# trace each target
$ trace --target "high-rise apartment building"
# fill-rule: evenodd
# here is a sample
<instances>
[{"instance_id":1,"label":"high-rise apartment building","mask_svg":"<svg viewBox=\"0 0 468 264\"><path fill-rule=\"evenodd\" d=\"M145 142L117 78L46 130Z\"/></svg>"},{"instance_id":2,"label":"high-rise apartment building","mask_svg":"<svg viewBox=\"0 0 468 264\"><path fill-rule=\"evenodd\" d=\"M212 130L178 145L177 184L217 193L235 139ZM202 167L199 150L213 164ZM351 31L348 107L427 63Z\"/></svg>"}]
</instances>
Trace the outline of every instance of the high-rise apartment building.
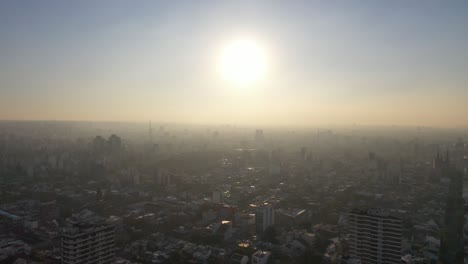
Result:
<instances>
[{"instance_id":1,"label":"high-rise apartment building","mask_svg":"<svg viewBox=\"0 0 468 264\"><path fill-rule=\"evenodd\" d=\"M272 206L268 204L265 205L258 208L257 207L255 218L256 228L256 232L258 235L262 235L265 230L269 227L274 225L274 210Z\"/></svg>"},{"instance_id":2,"label":"high-rise apartment building","mask_svg":"<svg viewBox=\"0 0 468 264\"><path fill-rule=\"evenodd\" d=\"M354 210L348 214L348 223L350 238L350 252L352 256L356 256L360 258L363 264L394 264L401 263L402 235L402 219L391 215L386 210L380 209L370 209L366 211Z\"/></svg>"},{"instance_id":3,"label":"high-rise apartment building","mask_svg":"<svg viewBox=\"0 0 468 264\"><path fill-rule=\"evenodd\" d=\"M256 143L260 143L264 142L264 137L263 130L257 129L255 132L255 134L254 139Z\"/></svg>"},{"instance_id":4,"label":"high-rise apartment building","mask_svg":"<svg viewBox=\"0 0 468 264\"><path fill-rule=\"evenodd\" d=\"M69 225L62 230L61 242L62 246L62 264L101 264L114 263L115 259L115 246L114 242L115 232L115 227L102 219L96 218L78 219L70 222Z\"/></svg>"}]
</instances>

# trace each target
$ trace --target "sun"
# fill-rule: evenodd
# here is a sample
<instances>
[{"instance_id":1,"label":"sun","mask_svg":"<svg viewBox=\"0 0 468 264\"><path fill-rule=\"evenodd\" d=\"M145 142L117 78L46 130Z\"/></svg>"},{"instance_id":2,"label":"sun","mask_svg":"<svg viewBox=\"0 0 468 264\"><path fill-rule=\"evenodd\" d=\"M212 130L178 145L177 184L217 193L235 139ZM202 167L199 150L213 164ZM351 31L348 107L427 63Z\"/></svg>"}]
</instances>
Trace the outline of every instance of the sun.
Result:
<instances>
[{"instance_id":1,"label":"sun","mask_svg":"<svg viewBox=\"0 0 468 264\"><path fill-rule=\"evenodd\" d=\"M267 58L264 50L258 44L253 41L247 40L238 40L233 42L224 49L221 55L220 64L220 69L221 73L226 80L234 84L244 86L251 85L261 79L265 75L267 68Z\"/></svg>"}]
</instances>

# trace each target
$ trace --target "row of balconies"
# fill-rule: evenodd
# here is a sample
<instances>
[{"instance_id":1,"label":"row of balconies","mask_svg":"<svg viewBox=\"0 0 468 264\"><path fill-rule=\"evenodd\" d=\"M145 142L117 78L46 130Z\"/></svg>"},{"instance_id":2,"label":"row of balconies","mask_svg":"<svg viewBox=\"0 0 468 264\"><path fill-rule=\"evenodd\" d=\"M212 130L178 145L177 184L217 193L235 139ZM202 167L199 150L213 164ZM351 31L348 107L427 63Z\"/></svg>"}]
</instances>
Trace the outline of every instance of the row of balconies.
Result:
<instances>
[{"instance_id":1,"label":"row of balconies","mask_svg":"<svg viewBox=\"0 0 468 264\"><path fill-rule=\"evenodd\" d=\"M400 222L401 224L402 220L400 219L394 219L382 217L378 217L374 216L357 214L350 213L348 216L349 219L363 219L371 221L384 221L392 223L396 223Z\"/></svg>"},{"instance_id":2,"label":"row of balconies","mask_svg":"<svg viewBox=\"0 0 468 264\"><path fill-rule=\"evenodd\" d=\"M349 234L351 235L350 236L355 238L359 240L367 240L370 238L376 240L385 241L389 241L401 243L401 234L400 236L396 236L380 235L370 234L366 232L353 232Z\"/></svg>"},{"instance_id":3,"label":"row of balconies","mask_svg":"<svg viewBox=\"0 0 468 264\"><path fill-rule=\"evenodd\" d=\"M65 250L63 252L64 255L75 256L86 255L95 252L101 251L105 251L109 249L113 249L115 246L114 242L109 244L105 245L91 248L86 250L77 251Z\"/></svg>"},{"instance_id":4,"label":"row of balconies","mask_svg":"<svg viewBox=\"0 0 468 264\"><path fill-rule=\"evenodd\" d=\"M377 263L386 264L390 264L401 263L401 256L400 256L393 258L386 258L380 259L380 261L379 263L377 258L371 258L363 256L359 256L361 259L362 264L373 264Z\"/></svg>"},{"instance_id":5,"label":"row of balconies","mask_svg":"<svg viewBox=\"0 0 468 264\"><path fill-rule=\"evenodd\" d=\"M349 229L352 232L357 233L361 233L375 235L393 237L401 237L401 230L397 231L398 230L377 230L369 228L363 227L362 227L354 228L354 227Z\"/></svg>"},{"instance_id":6,"label":"row of balconies","mask_svg":"<svg viewBox=\"0 0 468 264\"><path fill-rule=\"evenodd\" d=\"M381 249L382 250L388 250L393 249L391 250L401 251L401 245L393 244L382 244L378 245L372 242L367 241L366 243L357 243L353 246L357 248L366 248L372 250L377 250Z\"/></svg>"},{"instance_id":7,"label":"row of balconies","mask_svg":"<svg viewBox=\"0 0 468 264\"><path fill-rule=\"evenodd\" d=\"M61 236L69 239L74 239L78 238L82 239L82 237L89 236L93 236L100 235L111 232L114 232L115 228L114 226L104 226L102 227L98 227L88 231L87 230L83 230L83 232L75 233L71 234L73 233L63 232Z\"/></svg>"},{"instance_id":8,"label":"row of balconies","mask_svg":"<svg viewBox=\"0 0 468 264\"><path fill-rule=\"evenodd\" d=\"M78 243L74 244L66 243L62 243L62 247L70 249L79 249L86 248L92 245L96 245L103 244L114 241L114 237L110 237L108 238L104 238L99 240L93 241L89 241L85 243Z\"/></svg>"},{"instance_id":9,"label":"row of balconies","mask_svg":"<svg viewBox=\"0 0 468 264\"><path fill-rule=\"evenodd\" d=\"M382 239L387 240L401 240L402 237L401 234L391 233L380 233L371 232L367 230L362 230L364 231L360 231L350 232L350 234L354 235L357 237L370 237Z\"/></svg>"},{"instance_id":10,"label":"row of balconies","mask_svg":"<svg viewBox=\"0 0 468 264\"><path fill-rule=\"evenodd\" d=\"M371 221L363 219L350 219L349 223L353 224L362 225L381 226L397 228L401 229L402 225L400 221L400 223L384 223L377 221Z\"/></svg>"},{"instance_id":11,"label":"row of balconies","mask_svg":"<svg viewBox=\"0 0 468 264\"><path fill-rule=\"evenodd\" d=\"M77 240L63 240L62 238L62 245L70 246L75 247L83 246L89 244L94 243L98 243L103 240L109 239L113 239L114 238L114 234L112 233L113 234L108 234L104 236L94 237L93 239Z\"/></svg>"},{"instance_id":12,"label":"row of balconies","mask_svg":"<svg viewBox=\"0 0 468 264\"><path fill-rule=\"evenodd\" d=\"M116 232L112 229L105 232L91 232L79 234L74 236L70 236L65 234L62 234L62 240L72 240L70 241L79 240L84 240L96 237L98 237L102 236Z\"/></svg>"},{"instance_id":13,"label":"row of balconies","mask_svg":"<svg viewBox=\"0 0 468 264\"><path fill-rule=\"evenodd\" d=\"M373 258L377 258L380 256L380 258L395 259L400 259L401 257L401 252L389 251L388 251L384 253L380 253L377 251L362 250L358 249L354 249L349 251L354 255L362 257Z\"/></svg>"},{"instance_id":14,"label":"row of balconies","mask_svg":"<svg viewBox=\"0 0 468 264\"><path fill-rule=\"evenodd\" d=\"M367 253L371 255L375 255L378 254L379 250L379 248L368 246L363 246L355 245L351 247L354 251L362 253ZM383 249L384 248L380 248L380 252L385 252L385 254L388 254L394 256L396 255L401 256L401 247L388 247L388 246Z\"/></svg>"},{"instance_id":15,"label":"row of balconies","mask_svg":"<svg viewBox=\"0 0 468 264\"><path fill-rule=\"evenodd\" d=\"M363 221L361 222L357 222L351 223L351 226L369 226L382 228L395 229L399 230L402 229L402 225L388 224L378 224L374 222L367 222Z\"/></svg>"},{"instance_id":16,"label":"row of balconies","mask_svg":"<svg viewBox=\"0 0 468 264\"><path fill-rule=\"evenodd\" d=\"M100 262L107 261L108 259L113 260L115 256L115 254L114 250L108 250L107 252L103 252L100 254L88 254L84 256L80 256L72 257L64 255L62 255L62 257L63 263L70 264L88 264Z\"/></svg>"},{"instance_id":17,"label":"row of balconies","mask_svg":"<svg viewBox=\"0 0 468 264\"><path fill-rule=\"evenodd\" d=\"M354 241L355 244L366 244L375 245L376 248L379 244L380 241L380 245L385 246L392 246L401 247L401 239L400 241L394 240L385 240L367 239L358 239L354 237L351 237L351 240Z\"/></svg>"},{"instance_id":18,"label":"row of balconies","mask_svg":"<svg viewBox=\"0 0 468 264\"><path fill-rule=\"evenodd\" d=\"M402 222L401 220L385 219L380 218L362 217L358 217L350 216L348 219L351 221L363 221L379 223L378 222L385 224L401 224Z\"/></svg>"}]
</instances>

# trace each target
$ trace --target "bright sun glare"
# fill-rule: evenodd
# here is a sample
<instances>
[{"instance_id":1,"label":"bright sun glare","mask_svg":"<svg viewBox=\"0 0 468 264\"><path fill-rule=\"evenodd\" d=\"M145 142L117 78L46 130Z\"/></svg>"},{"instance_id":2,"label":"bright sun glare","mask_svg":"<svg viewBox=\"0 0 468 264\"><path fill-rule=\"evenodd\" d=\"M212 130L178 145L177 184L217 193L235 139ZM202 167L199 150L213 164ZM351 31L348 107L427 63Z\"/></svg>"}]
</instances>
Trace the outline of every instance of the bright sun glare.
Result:
<instances>
[{"instance_id":1,"label":"bright sun glare","mask_svg":"<svg viewBox=\"0 0 468 264\"><path fill-rule=\"evenodd\" d=\"M267 69L267 59L264 50L260 47L255 42L247 40L239 40L232 43L225 48L222 52L220 69L222 74L225 79L234 84L243 86L252 84L263 77Z\"/></svg>"}]
</instances>

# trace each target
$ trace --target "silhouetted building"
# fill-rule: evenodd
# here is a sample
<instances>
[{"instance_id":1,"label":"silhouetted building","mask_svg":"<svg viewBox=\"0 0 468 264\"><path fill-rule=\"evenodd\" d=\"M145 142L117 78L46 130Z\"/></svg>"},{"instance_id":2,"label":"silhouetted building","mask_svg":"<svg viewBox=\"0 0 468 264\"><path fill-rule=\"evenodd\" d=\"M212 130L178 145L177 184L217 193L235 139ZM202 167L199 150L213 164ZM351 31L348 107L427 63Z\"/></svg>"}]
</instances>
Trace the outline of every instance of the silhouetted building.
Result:
<instances>
[{"instance_id":1,"label":"silhouetted building","mask_svg":"<svg viewBox=\"0 0 468 264\"><path fill-rule=\"evenodd\" d=\"M263 130L261 130L259 129L255 131L255 134L254 138L255 142L260 143L262 143L264 141L264 137Z\"/></svg>"},{"instance_id":2,"label":"silhouetted building","mask_svg":"<svg viewBox=\"0 0 468 264\"><path fill-rule=\"evenodd\" d=\"M157 169L155 172L154 177L154 184L157 186L167 186L174 183L174 175L162 170Z\"/></svg>"},{"instance_id":3,"label":"silhouetted building","mask_svg":"<svg viewBox=\"0 0 468 264\"><path fill-rule=\"evenodd\" d=\"M390 264L401 263L402 235L402 219L392 216L386 211L382 209L370 209L366 211L354 210L348 215L348 220L350 236L350 252L352 256L356 256L360 258L363 264Z\"/></svg>"},{"instance_id":4,"label":"silhouetted building","mask_svg":"<svg viewBox=\"0 0 468 264\"><path fill-rule=\"evenodd\" d=\"M262 235L267 228L273 226L274 224L274 210L271 205L264 205L264 206L257 208L255 218L256 228L256 232L258 235Z\"/></svg>"},{"instance_id":5,"label":"silhouetted building","mask_svg":"<svg viewBox=\"0 0 468 264\"><path fill-rule=\"evenodd\" d=\"M65 264L99 264L115 263L115 246L114 242L115 232L115 227L112 225L107 223L102 219L94 217L88 217L90 211L79 214L87 215L82 218L74 219L67 227L62 230L61 242L62 248L62 263Z\"/></svg>"},{"instance_id":6,"label":"silhouetted building","mask_svg":"<svg viewBox=\"0 0 468 264\"><path fill-rule=\"evenodd\" d=\"M148 137L149 143L152 144L153 142L153 130L151 121L149 122Z\"/></svg>"},{"instance_id":7,"label":"silhouetted building","mask_svg":"<svg viewBox=\"0 0 468 264\"><path fill-rule=\"evenodd\" d=\"M101 136L96 136L93 140L92 145L93 143L93 150L96 152L103 152L106 148L106 140Z\"/></svg>"},{"instance_id":8,"label":"silhouetted building","mask_svg":"<svg viewBox=\"0 0 468 264\"><path fill-rule=\"evenodd\" d=\"M121 138L113 134L109 137L108 142L109 149L111 152L115 152L120 151L122 147L122 143Z\"/></svg>"},{"instance_id":9,"label":"silhouetted building","mask_svg":"<svg viewBox=\"0 0 468 264\"><path fill-rule=\"evenodd\" d=\"M438 170L442 170L447 169L450 165L450 158L448 149L447 149L445 157L445 159L441 156L439 150L438 150L435 159L434 157L433 165L434 169Z\"/></svg>"}]
</instances>

